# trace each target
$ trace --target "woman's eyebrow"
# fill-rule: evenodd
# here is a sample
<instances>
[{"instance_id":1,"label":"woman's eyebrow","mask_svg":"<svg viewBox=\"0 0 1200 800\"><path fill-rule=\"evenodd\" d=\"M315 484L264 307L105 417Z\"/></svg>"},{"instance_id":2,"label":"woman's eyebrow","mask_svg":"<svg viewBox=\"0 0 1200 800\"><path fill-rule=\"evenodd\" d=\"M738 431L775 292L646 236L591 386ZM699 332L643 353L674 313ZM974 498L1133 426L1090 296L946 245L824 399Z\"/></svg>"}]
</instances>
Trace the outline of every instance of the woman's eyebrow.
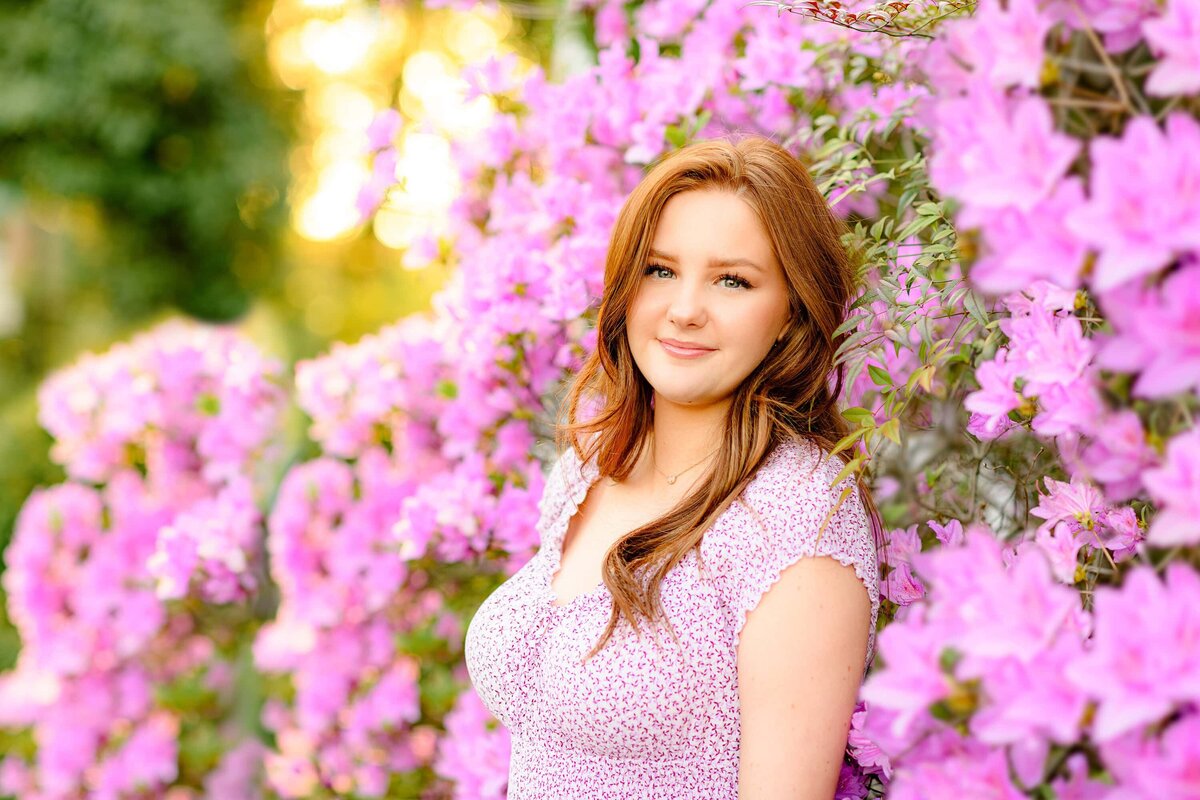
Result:
<instances>
[{"instance_id":1,"label":"woman's eyebrow","mask_svg":"<svg viewBox=\"0 0 1200 800\"><path fill-rule=\"evenodd\" d=\"M715 258L709 260L709 268L727 268L737 266L741 266L750 267L755 269L762 270L761 266L752 260L744 258ZM650 248L649 255L671 263L677 263L677 259L673 256L658 250Z\"/></svg>"}]
</instances>

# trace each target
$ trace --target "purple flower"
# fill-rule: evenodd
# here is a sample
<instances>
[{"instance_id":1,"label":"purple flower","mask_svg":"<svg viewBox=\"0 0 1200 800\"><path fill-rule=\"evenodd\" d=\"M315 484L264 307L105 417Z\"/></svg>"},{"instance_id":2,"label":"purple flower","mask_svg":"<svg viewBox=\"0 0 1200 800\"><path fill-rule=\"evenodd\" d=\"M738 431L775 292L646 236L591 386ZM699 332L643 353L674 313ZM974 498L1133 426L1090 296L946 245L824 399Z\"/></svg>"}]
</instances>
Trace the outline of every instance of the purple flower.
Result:
<instances>
[{"instance_id":1,"label":"purple flower","mask_svg":"<svg viewBox=\"0 0 1200 800\"><path fill-rule=\"evenodd\" d=\"M842 763L838 781L835 791L834 800L864 800L868 797L867 784L861 771L855 764Z\"/></svg>"},{"instance_id":2,"label":"purple flower","mask_svg":"<svg viewBox=\"0 0 1200 800\"><path fill-rule=\"evenodd\" d=\"M979 430L988 438L994 438L1010 425L1008 414L1022 405L1022 398L1014 388L1015 380L1021 369L1021 363L1008 361L1009 350L1001 348L992 360L980 364L975 371L975 376L980 385L980 389L967 395L963 402L964 407L980 417Z\"/></svg>"},{"instance_id":3,"label":"purple flower","mask_svg":"<svg viewBox=\"0 0 1200 800\"><path fill-rule=\"evenodd\" d=\"M1189 264L1167 276L1161 287L1149 288L1128 284L1106 293L1101 297L1101 306L1117 333L1102 344L1097 359L1100 366L1120 371L1139 373L1132 392L1137 396L1155 398L1200 388L1200 261L1193 258Z\"/></svg>"},{"instance_id":4,"label":"purple flower","mask_svg":"<svg viewBox=\"0 0 1200 800\"><path fill-rule=\"evenodd\" d=\"M1164 132L1150 117L1137 117L1128 124L1121 138L1099 137L1090 142L1092 170L1088 202L1066 216L1066 227L1100 252L1092 284L1100 293L1163 268L1181 252L1200 250L1200 124L1182 111L1168 115Z\"/></svg>"},{"instance_id":5,"label":"purple flower","mask_svg":"<svg viewBox=\"0 0 1200 800\"><path fill-rule=\"evenodd\" d=\"M1185 564L1169 564L1162 582L1151 569L1141 566L1130 573L1120 588L1100 587L1095 590L1095 630L1089 651L1065 667L1067 677L1099 704L1092 732L1097 741L1104 742L1164 718L1180 702L1200 702L1200 576Z\"/></svg>"},{"instance_id":6,"label":"purple flower","mask_svg":"<svg viewBox=\"0 0 1200 800\"><path fill-rule=\"evenodd\" d=\"M1194 429L1171 439L1167 446L1165 464L1158 468L1145 470L1142 480L1150 494L1160 506L1158 513L1151 524L1148 539L1151 543L1160 546L1191 545L1200 543L1200 430Z\"/></svg>"},{"instance_id":7,"label":"purple flower","mask_svg":"<svg viewBox=\"0 0 1200 800\"><path fill-rule=\"evenodd\" d=\"M929 164L930 178L940 191L960 199L965 208L998 209L1012 206L1022 211L1029 211L1050 196L1079 152L1080 146L1076 140L1054 130L1053 118L1045 101L1035 95L1011 99L977 80L963 96L941 101L934 106L932 124L934 141Z\"/></svg>"},{"instance_id":8,"label":"purple flower","mask_svg":"<svg viewBox=\"0 0 1200 800\"><path fill-rule=\"evenodd\" d=\"M1116 787L1105 796L1105 800L1140 800L1144 798L1176 798L1180 800L1195 800L1200 797L1200 777L1197 773L1197 766L1200 762L1200 715L1193 710L1171 725L1158 737L1146 736L1140 732L1129 734L1102 747L1103 758L1116 780Z\"/></svg>"},{"instance_id":9,"label":"purple flower","mask_svg":"<svg viewBox=\"0 0 1200 800\"><path fill-rule=\"evenodd\" d=\"M1162 96L1171 95L1188 95L1200 92L1200 48L1196 47L1200 39L1200 3L1195 0L1167 0L1163 14L1143 21L1141 28L1147 42L1160 60L1147 80L1146 89L1148 93Z\"/></svg>"},{"instance_id":10,"label":"purple flower","mask_svg":"<svg viewBox=\"0 0 1200 800\"><path fill-rule=\"evenodd\" d=\"M969 279L984 292L998 294L1022 289L1038 278L1050 279L1060 286L1072 288L1078 285L1087 252L1086 244L1064 226L1064 218L1084 203L1083 184L1077 177L1066 177L1054 187L1051 194L1028 210L1013 206L984 210L970 205L959 216L959 224L981 227L985 254L971 267Z\"/></svg>"}]
</instances>

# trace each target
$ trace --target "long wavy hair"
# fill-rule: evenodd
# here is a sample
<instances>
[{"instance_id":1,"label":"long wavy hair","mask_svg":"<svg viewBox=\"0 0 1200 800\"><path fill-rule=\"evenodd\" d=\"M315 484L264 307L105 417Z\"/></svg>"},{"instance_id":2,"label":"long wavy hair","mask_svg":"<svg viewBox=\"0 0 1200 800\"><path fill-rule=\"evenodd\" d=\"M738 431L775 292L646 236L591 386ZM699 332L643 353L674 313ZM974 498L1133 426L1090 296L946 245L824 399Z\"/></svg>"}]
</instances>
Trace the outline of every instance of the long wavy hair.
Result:
<instances>
[{"instance_id":1,"label":"long wavy hair","mask_svg":"<svg viewBox=\"0 0 1200 800\"><path fill-rule=\"evenodd\" d=\"M606 553L601 572L614 601L607 627L588 658L605 646L623 615L640 635L639 620L665 619L660 596L661 580L702 540L703 534L745 487L774 446L786 438L807 439L828 451L850 430L836 405L844 380L843 367L834 360L842 336L836 335L855 293L858 257L842 242L848 226L835 216L803 164L783 147L761 136L698 141L669 154L654 164L622 205L614 226L606 258L603 293L597 319L597 346L567 390L566 421L558 423L559 448L571 446L585 463L595 457L601 474L619 480L629 475L652 432L652 388L636 366L628 343L626 323L662 210L672 195L695 190L725 190L747 202L762 223L786 281L791 319L783 338L735 390L726 416L723 438L707 478L665 515L622 536ZM870 517L877 545L882 545L878 514L860 475L858 490Z\"/></svg>"}]
</instances>

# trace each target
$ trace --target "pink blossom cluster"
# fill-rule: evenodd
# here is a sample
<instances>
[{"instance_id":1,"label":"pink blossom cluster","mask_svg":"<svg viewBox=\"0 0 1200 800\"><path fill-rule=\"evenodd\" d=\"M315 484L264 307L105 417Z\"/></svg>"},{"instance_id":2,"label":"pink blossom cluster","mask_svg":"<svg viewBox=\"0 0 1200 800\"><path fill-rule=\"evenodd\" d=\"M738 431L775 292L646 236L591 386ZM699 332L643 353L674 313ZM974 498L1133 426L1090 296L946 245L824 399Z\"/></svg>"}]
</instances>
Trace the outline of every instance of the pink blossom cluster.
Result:
<instances>
[{"instance_id":1,"label":"pink blossom cluster","mask_svg":"<svg viewBox=\"0 0 1200 800\"><path fill-rule=\"evenodd\" d=\"M0 791L26 798L127 797L173 785L179 773L180 710L155 697L180 681L199 681L218 694L226 666L193 610L167 601L184 598L226 604L245 599L259 587L254 569L261 558L261 531L254 493L266 461L277 446L284 397L279 365L232 331L172 321L102 354L90 354L48 379L40 390L40 419L55 438L53 453L70 476L65 483L33 491L19 513L3 579L9 610L23 642L15 670L0 676L0 727L29 729L37 748L31 762L13 754L2 763Z\"/></svg>"},{"instance_id":2,"label":"pink blossom cluster","mask_svg":"<svg viewBox=\"0 0 1200 800\"><path fill-rule=\"evenodd\" d=\"M1200 708L1200 639L1200 576L1187 564L1170 564L1161 576L1147 566L1134 566L1121 587L1098 587L1091 612L1084 610L1078 593L1060 583L1042 549L1031 541L1005 547L990 530L973 526L955 543L908 555L927 590L923 602L909 606L903 621L886 626L879 641L882 666L875 669L863 689L865 721L852 728L852 743L882 761L892 776L888 797L968 796L1017 797L1045 782L1060 796L1087 798L1194 796L1195 784L1188 770L1200 753L1195 740L1186 738ZM1117 787L1094 779L1083 760L1059 758L1071 752L1090 753L1118 777Z\"/></svg>"},{"instance_id":3,"label":"pink blossom cluster","mask_svg":"<svg viewBox=\"0 0 1200 800\"><path fill-rule=\"evenodd\" d=\"M277 445L275 438L285 392L282 382L282 366L231 329L172 320L100 354L85 354L73 365L50 376L39 389L39 421L54 438L50 456L75 480L98 483L129 467L141 467L152 480L154 491L184 500L205 494L209 487L245 474Z\"/></svg>"},{"instance_id":4,"label":"pink blossom cluster","mask_svg":"<svg viewBox=\"0 0 1200 800\"><path fill-rule=\"evenodd\" d=\"M182 715L155 698L194 678L224 698L231 629L268 685L262 722L275 736L270 749L231 734L224 762L208 778L210 796L397 795L434 773L460 797L503 797L510 740L468 689L459 661L468 609L533 553L549 422L558 415L563 383L595 344L592 322L614 215L648 163L685 140L738 130L771 136L804 156L858 240L875 245L850 337L863 351L851 360L844 400L896 445L872 456L888 524L880 657L854 715L837 797L935 797L1194 798L1200 707L1200 580L1185 561L1200 542L1200 439L1193 420L1200 383L1200 131L1189 99L1200 84L1198 0L990 0L921 29L931 37L877 35L725 0L574 3L595 20L597 64L557 81L537 69L519 78L512 58L493 58L464 72L470 94L503 97L502 109L477 139L453 143L463 187L445 230L423 236L404 257L409 266L441 260L454 270L431 310L295 366L295 396L321 454L286 471L270 510L258 503L278 467L281 367L229 330L172 323L55 375L42 387L41 416L70 482L33 493L22 510L3 581L24 644L18 669L0 678L0 725L31 729L37 758L0 761L0 790L31 798L158 796L179 777ZM997 508L937 471L956 459L1025 458L1027 439L1047 454L1005 532L978 523ZM401 115L386 109L367 131L375 168L358 204L367 219L394 184ZM1097 108L1065 105L1055 83L1091 52L1087 80L1148 57ZM206 610L229 614L277 588L275 617L260 629L205 619ZM912 467L928 442L950 454L928 470ZM955 511L930 522L923 506L943 502Z\"/></svg>"},{"instance_id":5,"label":"pink blossom cluster","mask_svg":"<svg viewBox=\"0 0 1200 800\"><path fill-rule=\"evenodd\" d=\"M360 451L352 462L326 456L293 467L285 476L269 518L267 546L280 601L275 618L259 631L254 646L255 663L262 672L287 678L292 699L272 698L264 712L263 723L275 732L278 747L265 760L267 784L282 797L307 797L320 786L365 797L390 796L393 777L430 763L436 734L432 728L414 726L422 717L419 685L420 663L402 647L403 638L424 630L450 644L451 657L457 659L463 632L457 618L443 607L443 593L452 593L454 587L434 588L425 569L426 551L397 536L393 528L407 517L422 476L378 443ZM336 356L353 365L357 359L343 348ZM317 367L329 378L329 363ZM409 518L409 527L423 523Z\"/></svg>"},{"instance_id":6,"label":"pink blossom cluster","mask_svg":"<svg viewBox=\"0 0 1200 800\"><path fill-rule=\"evenodd\" d=\"M480 800L502 800L506 797L511 749L511 737L508 731L493 718L473 690L469 689L460 695L454 709L445 718L445 735L440 739L434 766L438 774L454 779L456 796L476 798Z\"/></svg>"}]
</instances>

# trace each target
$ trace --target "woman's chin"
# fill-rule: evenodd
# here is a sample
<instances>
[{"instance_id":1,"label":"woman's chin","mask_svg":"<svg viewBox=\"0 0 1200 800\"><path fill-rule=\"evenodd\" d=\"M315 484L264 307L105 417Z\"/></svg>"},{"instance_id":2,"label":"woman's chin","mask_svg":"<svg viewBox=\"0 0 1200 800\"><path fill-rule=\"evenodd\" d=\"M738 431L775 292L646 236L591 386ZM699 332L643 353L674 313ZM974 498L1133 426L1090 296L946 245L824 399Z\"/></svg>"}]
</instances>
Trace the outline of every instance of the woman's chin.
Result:
<instances>
[{"instance_id":1,"label":"woman's chin","mask_svg":"<svg viewBox=\"0 0 1200 800\"><path fill-rule=\"evenodd\" d=\"M711 392L698 390L694 388L680 387L670 387L663 389L655 387L656 403L664 403L691 408L708 406L720 402L721 398Z\"/></svg>"}]
</instances>

